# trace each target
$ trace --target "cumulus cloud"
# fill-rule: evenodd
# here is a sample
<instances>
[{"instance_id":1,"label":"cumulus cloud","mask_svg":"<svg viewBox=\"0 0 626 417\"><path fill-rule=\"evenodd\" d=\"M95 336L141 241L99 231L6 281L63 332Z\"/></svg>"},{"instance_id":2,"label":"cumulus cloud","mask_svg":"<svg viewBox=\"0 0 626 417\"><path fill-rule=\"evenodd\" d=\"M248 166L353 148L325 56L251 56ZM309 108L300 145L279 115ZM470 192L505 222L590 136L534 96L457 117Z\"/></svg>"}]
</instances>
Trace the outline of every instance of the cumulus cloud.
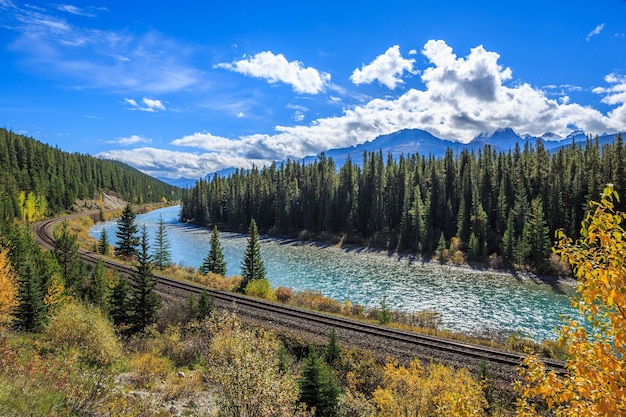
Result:
<instances>
[{"instance_id":1,"label":"cumulus cloud","mask_svg":"<svg viewBox=\"0 0 626 417\"><path fill-rule=\"evenodd\" d=\"M592 37L597 35L601 33L601 32L604 28L605 24L603 23L602 23L597 26L587 35L586 40L589 42Z\"/></svg>"},{"instance_id":2,"label":"cumulus cloud","mask_svg":"<svg viewBox=\"0 0 626 417\"><path fill-rule=\"evenodd\" d=\"M132 135L128 137L118 138L116 140L108 141L108 143L113 143L123 145L131 145L139 143L150 143L152 139L141 137L143 136L136 135Z\"/></svg>"},{"instance_id":3,"label":"cumulus cloud","mask_svg":"<svg viewBox=\"0 0 626 417\"><path fill-rule=\"evenodd\" d=\"M162 176L172 178L178 178L182 176L188 178L200 178L209 173L215 172L225 167L238 167L250 170L253 166L263 166L272 162L268 160L253 160L230 154L182 152L146 147L129 150L116 150L101 152L97 156L102 158L116 160L127 163L152 176Z\"/></svg>"},{"instance_id":4,"label":"cumulus cloud","mask_svg":"<svg viewBox=\"0 0 626 417\"><path fill-rule=\"evenodd\" d=\"M130 110L137 110L149 112L161 111L165 111L167 109L164 105L161 100L147 98L143 98L140 103L133 99L125 98L124 101Z\"/></svg>"},{"instance_id":5,"label":"cumulus cloud","mask_svg":"<svg viewBox=\"0 0 626 417\"><path fill-rule=\"evenodd\" d=\"M626 78L617 74L609 74L605 79L607 86L593 90L598 94L602 94L604 103L617 107L606 115L595 109L577 104L568 99L550 99L543 90L524 83L512 83L512 70L499 64L500 55L477 45L465 57L458 57L444 41L431 40L425 44L421 52L429 63L420 76L425 89L410 89L394 99L373 99L362 105L344 109L341 115L314 120L307 125L277 126L272 134L257 134L232 138L221 137L207 132L195 133L171 141L174 146L195 148L199 153L165 153L152 150L127 151L109 155L134 165L149 172L175 170L176 164L180 163L185 176L197 176L228 167L250 168L253 164L259 166L276 160L295 159L329 149L350 146L371 140L380 135L408 128L423 129L441 138L467 142L482 132L492 132L499 128L510 127L519 133L540 136L549 131L565 138L574 128L593 134L626 130Z\"/></svg>"},{"instance_id":6,"label":"cumulus cloud","mask_svg":"<svg viewBox=\"0 0 626 417\"><path fill-rule=\"evenodd\" d=\"M415 72L413 68L415 61L414 59L406 59L401 56L400 52L399 45L394 45L387 50L384 54L377 57L369 64L363 64L361 69L355 69L349 79L355 84L368 84L377 81L381 84L392 90L398 86L404 84L404 82L401 77L405 71L414 74Z\"/></svg>"},{"instance_id":7,"label":"cumulus cloud","mask_svg":"<svg viewBox=\"0 0 626 417\"><path fill-rule=\"evenodd\" d=\"M280 54L276 55L270 51L266 51L244 59L230 63L221 63L214 66L217 68L221 68L258 78L265 79L270 83L282 82L291 86L298 93L317 94L323 91L330 82L330 74L323 72L311 67L304 67L303 63L299 61L287 61L284 55Z\"/></svg>"}]
</instances>

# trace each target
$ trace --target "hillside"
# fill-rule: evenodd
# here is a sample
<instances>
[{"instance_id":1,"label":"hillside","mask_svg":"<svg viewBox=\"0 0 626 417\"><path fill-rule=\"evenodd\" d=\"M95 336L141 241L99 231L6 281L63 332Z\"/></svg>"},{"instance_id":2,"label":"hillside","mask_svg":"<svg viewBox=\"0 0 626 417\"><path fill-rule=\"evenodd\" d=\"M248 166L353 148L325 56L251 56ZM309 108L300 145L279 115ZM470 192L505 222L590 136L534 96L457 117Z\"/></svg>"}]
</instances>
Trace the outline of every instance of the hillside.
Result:
<instances>
[{"instance_id":1,"label":"hillside","mask_svg":"<svg viewBox=\"0 0 626 417\"><path fill-rule=\"evenodd\" d=\"M42 214L70 209L77 199L97 198L102 192L107 191L116 194L125 200L135 203L144 203L180 199L181 190L149 176L121 162L105 160L78 153L69 153L42 143L32 138L17 134L5 129L0 129L0 197L0 218L5 221L9 221L15 217L19 217L23 207L30 203L37 205Z\"/></svg>"}]
</instances>

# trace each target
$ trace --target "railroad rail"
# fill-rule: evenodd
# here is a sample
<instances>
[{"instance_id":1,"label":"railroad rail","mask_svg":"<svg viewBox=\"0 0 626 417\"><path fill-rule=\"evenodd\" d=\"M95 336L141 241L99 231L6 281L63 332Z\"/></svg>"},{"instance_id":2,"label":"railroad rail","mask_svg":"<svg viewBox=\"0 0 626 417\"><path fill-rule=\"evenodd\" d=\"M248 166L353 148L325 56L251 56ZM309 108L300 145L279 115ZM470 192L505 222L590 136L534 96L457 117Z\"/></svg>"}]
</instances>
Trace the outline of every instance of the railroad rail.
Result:
<instances>
[{"instance_id":1,"label":"railroad rail","mask_svg":"<svg viewBox=\"0 0 626 417\"><path fill-rule=\"evenodd\" d=\"M399 345L415 357L428 358L476 368L478 363L487 363L493 366L504 367L504 373L513 374L525 355L456 341L433 336L409 332L335 316L270 302L177 280L155 273L160 285L189 294L198 294L205 290L223 305L232 305L252 311L252 316L256 315L260 317L270 315L284 319L285 324L295 320L308 326L326 329L325 335L331 328L335 328L338 334L341 332L355 334L357 339L373 338L379 340L378 348L383 349ZM64 218L57 218L34 223L33 228L38 244L49 249L54 248L53 226ZM80 248L79 252L82 259L92 265L101 259L107 267L112 268L123 274L131 275L135 268ZM565 370L563 362L544 358L546 368L562 374ZM373 347L371 341L367 347Z\"/></svg>"}]
</instances>

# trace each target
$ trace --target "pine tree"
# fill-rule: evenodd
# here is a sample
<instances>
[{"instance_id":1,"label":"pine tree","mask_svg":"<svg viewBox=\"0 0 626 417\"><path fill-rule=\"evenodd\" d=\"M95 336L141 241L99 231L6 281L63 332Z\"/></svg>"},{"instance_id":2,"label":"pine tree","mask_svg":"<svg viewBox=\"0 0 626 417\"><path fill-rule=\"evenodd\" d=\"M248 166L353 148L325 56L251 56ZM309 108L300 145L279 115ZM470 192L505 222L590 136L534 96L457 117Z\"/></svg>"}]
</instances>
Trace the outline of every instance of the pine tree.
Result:
<instances>
[{"instance_id":1,"label":"pine tree","mask_svg":"<svg viewBox=\"0 0 626 417\"><path fill-rule=\"evenodd\" d=\"M252 219L248 231L248 243L244 254L244 258L241 265L242 269L242 280L238 289L238 292L244 292L247 285L253 281L263 279L265 278L265 270L263 262L261 258L258 231L256 223L254 219Z\"/></svg>"},{"instance_id":2,"label":"pine tree","mask_svg":"<svg viewBox=\"0 0 626 417\"><path fill-rule=\"evenodd\" d=\"M162 305L162 300L159 294L154 291L158 282L153 273L153 268L151 256L149 252L148 236L145 224L142 229L140 240L140 248L137 255L137 261L135 273L133 274L130 295L130 316L132 327L135 332L141 331L151 324L155 322L158 312Z\"/></svg>"},{"instance_id":3,"label":"pine tree","mask_svg":"<svg viewBox=\"0 0 626 417\"><path fill-rule=\"evenodd\" d=\"M210 316L214 309L214 297L205 290L203 290L200 295L198 299L197 306L197 317L200 319L204 319L209 316Z\"/></svg>"},{"instance_id":4,"label":"pine tree","mask_svg":"<svg viewBox=\"0 0 626 417\"><path fill-rule=\"evenodd\" d=\"M127 258L131 258L137 254L137 249L139 245L139 239L137 236L138 229L135 223L136 214L133 212L131 204L129 203L124 210L121 217L117 220L118 230L116 233L118 240L115 252L116 256Z\"/></svg>"},{"instance_id":5,"label":"pine tree","mask_svg":"<svg viewBox=\"0 0 626 417\"><path fill-rule=\"evenodd\" d=\"M225 262L221 244L219 238L219 232L217 226L215 226L210 241L210 251L204 259L199 271L201 274L205 275L210 272L216 274L224 276L226 275L226 262Z\"/></svg>"},{"instance_id":6,"label":"pine tree","mask_svg":"<svg viewBox=\"0 0 626 417\"><path fill-rule=\"evenodd\" d=\"M170 245L167 238L167 232L163 220L162 215L159 218L158 228L156 234L155 243L154 264L156 268L162 271L166 268L171 265L171 260Z\"/></svg>"},{"instance_id":7,"label":"pine tree","mask_svg":"<svg viewBox=\"0 0 626 417\"><path fill-rule=\"evenodd\" d=\"M330 334L328 342L325 349L325 358L326 362L332 367L339 357L341 351L341 347L337 341L336 332L335 328L333 327Z\"/></svg>"},{"instance_id":8,"label":"pine tree","mask_svg":"<svg viewBox=\"0 0 626 417\"><path fill-rule=\"evenodd\" d=\"M109 303L110 305L110 316L116 326L124 326L129 323L130 309L129 295L130 291L130 287L127 280L125 278L117 277L112 292Z\"/></svg>"},{"instance_id":9,"label":"pine tree","mask_svg":"<svg viewBox=\"0 0 626 417\"><path fill-rule=\"evenodd\" d=\"M108 236L105 228L102 228L100 237L98 243L97 249L98 253L105 255L109 254L109 247Z\"/></svg>"},{"instance_id":10,"label":"pine tree","mask_svg":"<svg viewBox=\"0 0 626 417\"><path fill-rule=\"evenodd\" d=\"M99 258L92 273L87 294L89 301L100 308L105 313L109 311L113 287L110 277L107 273L103 260Z\"/></svg>"},{"instance_id":11,"label":"pine tree","mask_svg":"<svg viewBox=\"0 0 626 417\"><path fill-rule=\"evenodd\" d=\"M300 382L300 396L299 401L305 403L308 409L315 407L315 416L321 417L334 416L338 401L340 390L330 370L324 364L321 358L314 347L311 347L308 356L305 361Z\"/></svg>"},{"instance_id":12,"label":"pine tree","mask_svg":"<svg viewBox=\"0 0 626 417\"><path fill-rule=\"evenodd\" d=\"M78 290L82 281L83 266L78 253L79 246L77 242L77 235L71 233L69 229L68 222L63 221L60 232L55 236L54 249L54 254L61 269L61 275L65 283L66 288L74 290Z\"/></svg>"},{"instance_id":13,"label":"pine tree","mask_svg":"<svg viewBox=\"0 0 626 417\"><path fill-rule=\"evenodd\" d=\"M27 330L32 330L37 328L44 324L46 320L46 309L43 300L43 291L41 287L41 280L33 266L29 262L20 269L20 274L18 288L18 298L19 304L16 309L15 314L17 321L17 325Z\"/></svg>"},{"instance_id":14,"label":"pine tree","mask_svg":"<svg viewBox=\"0 0 626 417\"><path fill-rule=\"evenodd\" d=\"M549 236L549 229L546 223L542 202L540 196L531 201L531 210L523 229L523 239L528 245L528 256L527 261L534 266L539 266L547 259L551 252L551 244Z\"/></svg>"}]
</instances>

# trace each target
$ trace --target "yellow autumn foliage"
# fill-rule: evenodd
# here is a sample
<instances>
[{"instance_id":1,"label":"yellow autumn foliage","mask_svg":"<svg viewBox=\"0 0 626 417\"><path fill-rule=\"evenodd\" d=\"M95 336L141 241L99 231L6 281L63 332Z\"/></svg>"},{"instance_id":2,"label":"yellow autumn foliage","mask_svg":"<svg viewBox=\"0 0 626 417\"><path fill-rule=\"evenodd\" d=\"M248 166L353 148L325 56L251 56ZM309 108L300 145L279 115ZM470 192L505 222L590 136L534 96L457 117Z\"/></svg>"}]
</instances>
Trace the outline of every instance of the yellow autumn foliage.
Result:
<instances>
[{"instance_id":1,"label":"yellow autumn foliage","mask_svg":"<svg viewBox=\"0 0 626 417\"><path fill-rule=\"evenodd\" d=\"M11 324L13 320L13 309L18 306L17 292L18 288L17 280L10 263L7 250L3 249L0 249L0 328Z\"/></svg>"},{"instance_id":2,"label":"yellow autumn foliage","mask_svg":"<svg viewBox=\"0 0 626 417\"><path fill-rule=\"evenodd\" d=\"M583 319L589 322L591 330L587 330L581 322L572 320L562 328L560 342L566 347L571 359L566 363L567 373L564 377L547 371L539 358L534 355L528 356L520 370L521 380L515 385L521 396L518 402L518 417L538 416L537 401L544 401L546 406L557 416L626 416L626 285L626 233L623 227L626 214L615 211L614 201L619 201L619 197L610 184L604 191L599 202L591 202L591 210L583 223L581 238L575 243L560 232L556 253L571 264L578 280L578 298L572 302L579 310Z\"/></svg>"},{"instance_id":3,"label":"yellow autumn foliage","mask_svg":"<svg viewBox=\"0 0 626 417\"><path fill-rule=\"evenodd\" d=\"M481 416L485 415L484 409L487 404L483 394L481 384L474 379L466 369L462 368L456 370L443 364L431 363L427 368L423 367L419 360L414 359L408 367L400 365L395 361L390 361L385 365L383 384L375 390L372 400L378 409L380 414L387 417L421 416L453 416Z\"/></svg>"}]
</instances>

